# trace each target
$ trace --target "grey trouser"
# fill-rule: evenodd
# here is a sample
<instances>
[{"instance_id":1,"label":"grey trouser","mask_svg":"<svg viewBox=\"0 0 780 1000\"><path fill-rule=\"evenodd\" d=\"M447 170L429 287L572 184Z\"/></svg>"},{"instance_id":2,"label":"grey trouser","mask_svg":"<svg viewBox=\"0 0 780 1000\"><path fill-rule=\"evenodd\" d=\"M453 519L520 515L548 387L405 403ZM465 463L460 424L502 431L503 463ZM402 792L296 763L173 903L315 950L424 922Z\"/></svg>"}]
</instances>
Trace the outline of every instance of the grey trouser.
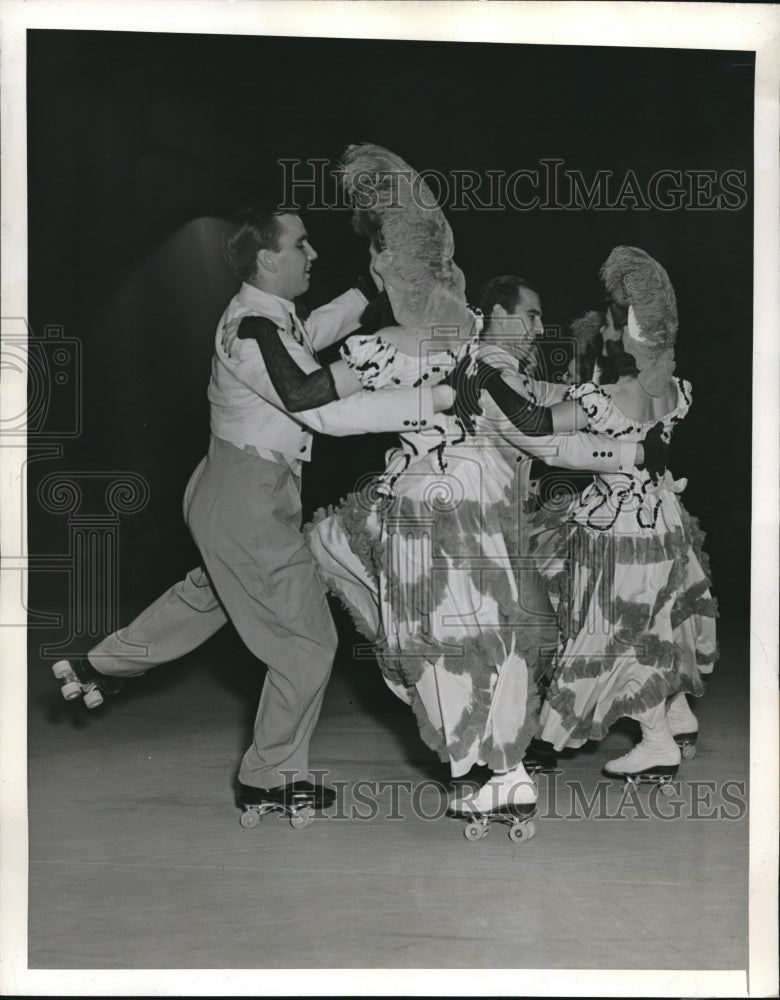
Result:
<instances>
[{"instance_id":1,"label":"grey trouser","mask_svg":"<svg viewBox=\"0 0 780 1000\"><path fill-rule=\"evenodd\" d=\"M253 742L242 761L238 780L259 787L274 787L290 779L289 771L304 779L308 772L308 746L319 714L338 640L315 564L301 534L300 480L286 466L263 459L214 437L208 453L190 478L184 502L186 520L206 566L192 571L127 626L109 636L89 653L89 661L102 672L116 676L134 676L188 653L217 631L229 618L252 653L268 667L256 717Z\"/></svg>"}]
</instances>

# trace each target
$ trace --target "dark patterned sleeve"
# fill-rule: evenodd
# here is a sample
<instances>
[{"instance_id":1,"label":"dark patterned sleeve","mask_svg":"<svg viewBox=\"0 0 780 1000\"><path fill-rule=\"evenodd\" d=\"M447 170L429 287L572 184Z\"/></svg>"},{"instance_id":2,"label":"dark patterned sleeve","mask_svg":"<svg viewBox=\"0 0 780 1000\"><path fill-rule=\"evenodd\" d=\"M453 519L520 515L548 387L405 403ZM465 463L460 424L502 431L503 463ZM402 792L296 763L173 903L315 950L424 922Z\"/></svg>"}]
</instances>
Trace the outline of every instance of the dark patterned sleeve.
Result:
<instances>
[{"instance_id":1,"label":"dark patterned sleeve","mask_svg":"<svg viewBox=\"0 0 780 1000\"><path fill-rule=\"evenodd\" d=\"M278 328L269 318L250 316L242 319L237 335L239 339L253 339L257 342L272 384L287 411L293 413L320 407L339 399L329 366L309 373L304 372L291 357L283 342Z\"/></svg>"}]
</instances>

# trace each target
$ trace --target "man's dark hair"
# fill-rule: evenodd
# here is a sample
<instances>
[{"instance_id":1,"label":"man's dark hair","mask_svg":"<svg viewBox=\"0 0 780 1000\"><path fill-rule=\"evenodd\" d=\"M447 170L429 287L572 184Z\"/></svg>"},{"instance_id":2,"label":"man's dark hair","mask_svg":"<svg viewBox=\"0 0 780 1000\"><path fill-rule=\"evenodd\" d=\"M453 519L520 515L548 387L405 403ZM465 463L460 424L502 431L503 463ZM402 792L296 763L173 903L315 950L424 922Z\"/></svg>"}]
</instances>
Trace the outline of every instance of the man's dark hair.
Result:
<instances>
[{"instance_id":1,"label":"man's dark hair","mask_svg":"<svg viewBox=\"0 0 780 1000\"><path fill-rule=\"evenodd\" d=\"M485 328L489 325L495 306L499 304L510 314L514 313L518 303L522 289L527 289L539 295L538 289L530 282L520 277L512 275L502 275L492 279L485 284L480 292L479 307L485 319Z\"/></svg>"},{"instance_id":2,"label":"man's dark hair","mask_svg":"<svg viewBox=\"0 0 780 1000\"><path fill-rule=\"evenodd\" d=\"M242 208L231 217L231 232L224 242L223 247L224 256L235 275L243 281L250 281L254 278L257 268L257 253L263 249L278 251L280 231L279 217L291 213L279 210L275 205L261 203Z\"/></svg>"}]
</instances>

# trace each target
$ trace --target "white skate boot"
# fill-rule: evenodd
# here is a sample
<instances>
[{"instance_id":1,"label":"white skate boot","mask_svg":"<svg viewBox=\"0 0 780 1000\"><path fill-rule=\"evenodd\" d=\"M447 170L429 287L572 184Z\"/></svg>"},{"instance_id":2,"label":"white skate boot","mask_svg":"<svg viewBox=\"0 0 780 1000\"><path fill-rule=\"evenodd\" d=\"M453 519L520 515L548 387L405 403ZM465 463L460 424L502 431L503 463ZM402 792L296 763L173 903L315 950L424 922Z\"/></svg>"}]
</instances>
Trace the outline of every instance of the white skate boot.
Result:
<instances>
[{"instance_id":1,"label":"white skate boot","mask_svg":"<svg viewBox=\"0 0 780 1000\"><path fill-rule=\"evenodd\" d=\"M611 777L622 777L633 786L643 783L660 784L663 794L672 794L674 790L670 783L676 774L681 758L681 752L671 733L666 717L665 703L663 703L635 717L639 721L642 733L642 740L631 751L619 758L609 761L604 768L604 772Z\"/></svg>"},{"instance_id":2,"label":"white skate boot","mask_svg":"<svg viewBox=\"0 0 780 1000\"><path fill-rule=\"evenodd\" d=\"M667 700L666 711L668 724L673 737L680 748L683 759L692 759L696 754L696 746L699 726L696 715L691 711L686 695L681 692Z\"/></svg>"},{"instance_id":3,"label":"white skate boot","mask_svg":"<svg viewBox=\"0 0 780 1000\"><path fill-rule=\"evenodd\" d=\"M509 838L518 843L531 838L536 833L532 818L536 813L537 789L522 763L509 772L497 773L474 794L451 800L447 810L449 816L466 820L465 837L472 842L487 835L491 822L509 823Z\"/></svg>"}]
</instances>

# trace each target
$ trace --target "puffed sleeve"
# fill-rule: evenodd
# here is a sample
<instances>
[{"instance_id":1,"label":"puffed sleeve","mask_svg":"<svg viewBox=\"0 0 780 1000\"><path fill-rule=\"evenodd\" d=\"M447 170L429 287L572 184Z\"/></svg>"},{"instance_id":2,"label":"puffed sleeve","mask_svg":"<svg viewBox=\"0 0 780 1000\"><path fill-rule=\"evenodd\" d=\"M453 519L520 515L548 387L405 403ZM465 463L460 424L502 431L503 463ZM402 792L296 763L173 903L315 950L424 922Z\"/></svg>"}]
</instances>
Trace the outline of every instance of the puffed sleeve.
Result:
<instances>
[{"instance_id":1,"label":"puffed sleeve","mask_svg":"<svg viewBox=\"0 0 780 1000\"><path fill-rule=\"evenodd\" d=\"M567 388L565 398L578 403L588 422L588 429L597 432L604 432L609 433L612 429L610 423L613 407L611 397L594 382L586 382L573 385Z\"/></svg>"},{"instance_id":2,"label":"puffed sleeve","mask_svg":"<svg viewBox=\"0 0 780 1000\"><path fill-rule=\"evenodd\" d=\"M402 386L416 386L420 381L420 359L404 353L386 341L378 334L371 335L356 335L349 338L341 348L341 357L359 378L363 388L370 391L378 389Z\"/></svg>"}]
</instances>

